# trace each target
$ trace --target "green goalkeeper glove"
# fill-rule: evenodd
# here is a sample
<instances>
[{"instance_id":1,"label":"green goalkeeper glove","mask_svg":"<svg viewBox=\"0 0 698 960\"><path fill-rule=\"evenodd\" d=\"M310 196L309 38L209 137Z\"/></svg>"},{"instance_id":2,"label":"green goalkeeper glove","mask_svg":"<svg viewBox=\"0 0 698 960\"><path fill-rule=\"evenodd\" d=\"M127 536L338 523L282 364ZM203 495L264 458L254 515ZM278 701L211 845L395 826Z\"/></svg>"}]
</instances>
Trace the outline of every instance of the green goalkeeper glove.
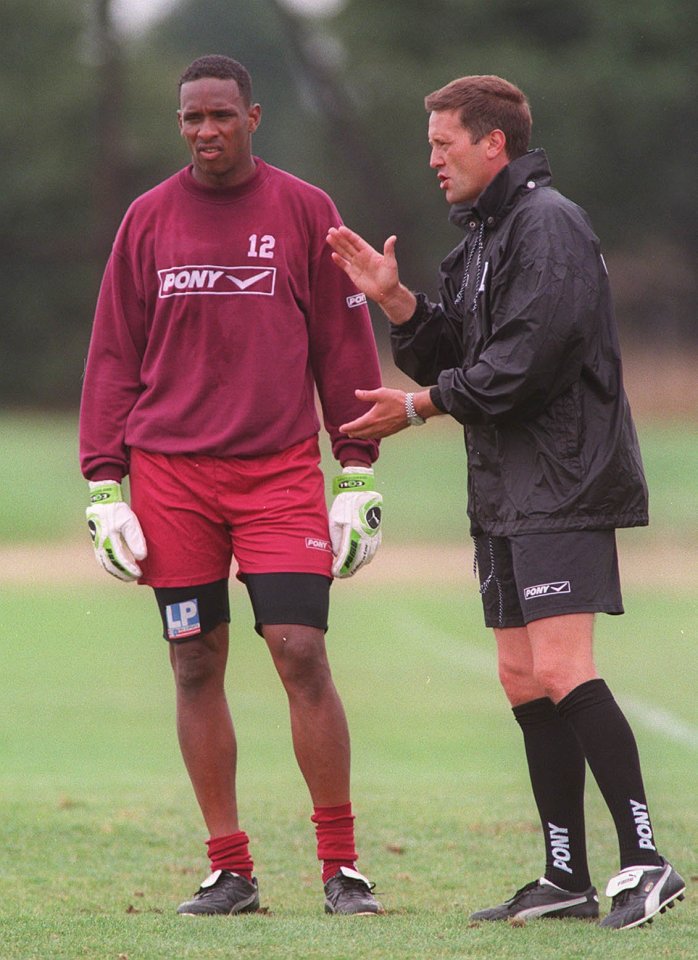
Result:
<instances>
[{"instance_id":1,"label":"green goalkeeper glove","mask_svg":"<svg viewBox=\"0 0 698 960\"><path fill-rule=\"evenodd\" d=\"M374 474L372 468L360 467L345 467L341 475L334 478L333 485L334 500L329 513L330 536L334 558L332 569L333 576L340 578L350 577L372 560L381 542L382 496L374 490Z\"/></svg>"},{"instance_id":2,"label":"green goalkeeper glove","mask_svg":"<svg viewBox=\"0 0 698 960\"><path fill-rule=\"evenodd\" d=\"M98 563L109 573L122 581L128 582L138 579L141 575L141 570L135 561L144 559L147 554L147 546L138 520L128 504L123 501L120 483L110 480L89 482L90 494L90 505L86 511L86 517Z\"/></svg>"}]
</instances>

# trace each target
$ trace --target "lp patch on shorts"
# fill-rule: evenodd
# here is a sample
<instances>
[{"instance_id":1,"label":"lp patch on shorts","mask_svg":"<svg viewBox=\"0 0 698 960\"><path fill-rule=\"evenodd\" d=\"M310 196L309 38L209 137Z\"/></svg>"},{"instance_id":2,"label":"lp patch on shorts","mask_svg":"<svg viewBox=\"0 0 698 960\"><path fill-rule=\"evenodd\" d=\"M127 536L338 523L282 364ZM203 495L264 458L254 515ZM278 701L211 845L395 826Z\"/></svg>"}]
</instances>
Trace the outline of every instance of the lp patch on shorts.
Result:
<instances>
[{"instance_id":1,"label":"lp patch on shorts","mask_svg":"<svg viewBox=\"0 0 698 960\"><path fill-rule=\"evenodd\" d=\"M167 636L169 640L178 640L201 633L201 626L197 599L170 604L165 607Z\"/></svg>"},{"instance_id":2,"label":"lp patch on shorts","mask_svg":"<svg viewBox=\"0 0 698 960\"><path fill-rule=\"evenodd\" d=\"M558 595L571 593L571 585L569 580L565 580L532 586L525 587L523 592L524 600L529 600L541 597Z\"/></svg>"}]
</instances>

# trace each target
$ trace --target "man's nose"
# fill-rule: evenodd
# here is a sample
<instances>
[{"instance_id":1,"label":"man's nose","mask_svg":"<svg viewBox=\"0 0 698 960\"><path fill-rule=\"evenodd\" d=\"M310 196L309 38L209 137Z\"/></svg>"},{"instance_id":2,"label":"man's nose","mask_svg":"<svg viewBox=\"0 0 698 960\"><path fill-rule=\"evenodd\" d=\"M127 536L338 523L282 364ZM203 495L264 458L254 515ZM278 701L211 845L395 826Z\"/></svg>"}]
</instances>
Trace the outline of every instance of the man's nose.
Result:
<instances>
[{"instance_id":1,"label":"man's nose","mask_svg":"<svg viewBox=\"0 0 698 960\"><path fill-rule=\"evenodd\" d=\"M201 121L198 132L199 137L203 139L210 138L216 136L218 131L217 126L214 119L205 117Z\"/></svg>"}]
</instances>

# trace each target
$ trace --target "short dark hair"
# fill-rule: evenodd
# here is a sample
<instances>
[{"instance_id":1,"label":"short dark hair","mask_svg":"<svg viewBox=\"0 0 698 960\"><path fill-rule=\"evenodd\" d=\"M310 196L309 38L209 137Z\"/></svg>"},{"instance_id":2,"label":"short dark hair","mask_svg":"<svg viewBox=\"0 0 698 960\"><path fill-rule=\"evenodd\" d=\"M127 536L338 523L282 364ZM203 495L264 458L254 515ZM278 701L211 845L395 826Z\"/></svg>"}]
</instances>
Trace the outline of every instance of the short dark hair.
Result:
<instances>
[{"instance_id":1,"label":"short dark hair","mask_svg":"<svg viewBox=\"0 0 698 960\"><path fill-rule=\"evenodd\" d=\"M252 101L252 84L251 77L247 69L239 62L225 55L211 54L196 59L189 65L179 79L179 90L184 83L206 78L231 79L236 81L241 95L246 105L250 105Z\"/></svg>"},{"instance_id":2,"label":"short dark hair","mask_svg":"<svg viewBox=\"0 0 698 960\"><path fill-rule=\"evenodd\" d=\"M425 105L427 112L459 109L461 123L470 133L475 143L494 129L501 129L506 137L506 152L509 159L514 159L528 152L531 133L532 121L530 106L524 93L517 87L502 78L492 75L474 75L456 79L425 97Z\"/></svg>"}]
</instances>

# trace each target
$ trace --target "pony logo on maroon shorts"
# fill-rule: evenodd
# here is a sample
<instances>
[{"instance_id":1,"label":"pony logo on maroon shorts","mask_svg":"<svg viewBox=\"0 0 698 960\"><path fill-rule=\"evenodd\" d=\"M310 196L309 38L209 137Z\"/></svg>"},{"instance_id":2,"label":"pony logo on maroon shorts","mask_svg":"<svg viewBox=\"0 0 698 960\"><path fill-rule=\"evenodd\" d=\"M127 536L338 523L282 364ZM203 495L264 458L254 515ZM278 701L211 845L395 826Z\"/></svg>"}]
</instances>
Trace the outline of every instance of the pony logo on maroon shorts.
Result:
<instances>
[{"instance_id":1,"label":"pony logo on maroon shorts","mask_svg":"<svg viewBox=\"0 0 698 960\"><path fill-rule=\"evenodd\" d=\"M329 541L312 537L305 537L305 548L331 552L331 545Z\"/></svg>"}]
</instances>

